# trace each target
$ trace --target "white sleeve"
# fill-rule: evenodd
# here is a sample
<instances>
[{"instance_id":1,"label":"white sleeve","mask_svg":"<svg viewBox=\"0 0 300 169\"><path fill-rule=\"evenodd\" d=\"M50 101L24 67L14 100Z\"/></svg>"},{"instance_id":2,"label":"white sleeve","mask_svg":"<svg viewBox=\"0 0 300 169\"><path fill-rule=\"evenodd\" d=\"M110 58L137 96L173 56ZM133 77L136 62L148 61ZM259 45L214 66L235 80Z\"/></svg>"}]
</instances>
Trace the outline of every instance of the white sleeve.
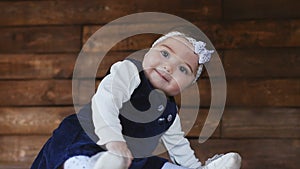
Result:
<instances>
[{"instance_id":1,"label":"white sleeve","mask_svg":"<svg viewBox=\"0 0 300 169\"><path fill-rule=\"evenodd\" d=\"M201 166L201 164L197 158L196 158L193 150L191 149L189 141L184 137L184 133L181 128L181 125L179 116L177 115L175 119L173 124L171 126L165 133L162 137L162 140L168 151L171 160L181 165L182 166L190 168L197 168Z\"/></svg>"},{"instance_id":2,"label":"white sleeve","mask_svg":"<svg viewBox=\"0 0 300 169\"><path fill-rule=\"evenodd\" d=\"M137 67L130 61L126 60L124 61L115 63L111 68L110 74L105 77L101 82L96 93L92 99L92 116L95 128L95 133L99 138L98 145L104 145L109 142L114 141L125 141L121 132L122 128L119 118L119 110L122 106L123 103L129 100L133 91L137 88L140 83L139 73Z\"/></svg>"}]
</instances>

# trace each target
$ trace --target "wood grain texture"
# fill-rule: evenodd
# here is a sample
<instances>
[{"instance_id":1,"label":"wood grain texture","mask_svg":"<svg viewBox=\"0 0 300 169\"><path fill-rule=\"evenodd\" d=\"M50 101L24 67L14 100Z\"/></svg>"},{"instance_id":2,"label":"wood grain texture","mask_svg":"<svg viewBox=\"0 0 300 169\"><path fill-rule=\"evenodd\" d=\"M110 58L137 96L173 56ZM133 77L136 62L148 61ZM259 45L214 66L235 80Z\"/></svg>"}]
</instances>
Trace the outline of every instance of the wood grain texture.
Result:
<instances>
[{"instance_id":1,"label":"wood grain texture","mask_svg":"<svg viewBox=\"0 0 300 169\"><path fill-rule=\"evenodd\" d=\"M222 121L222 138L295 138L300 139L300 108L251 108L247 109L237 108L229 108L225 110Z\"/></svg>"},{"instance_id":2,"label":"wood grain texture","mask_svg":"<svg viewBox=\"0 0 300 169\"><path fill-rule=\"evenodd\" d=\"M140 31L150 27L154 29L154 27L158 27L164 30L167 28L163 28L168 24L153 23L129 24L125 24L115 25L105 25L105 27L111 31L110 33L103 35L96 31L101 30L102 26L84 26L83 31L83 40L82 42L85 46L84 50L90 52L105 52L109 50L116 51L134 51L139 50L146 49L150 48L152 44L159 36L154 34L146 34L136 35L136 32L140 32ZM120 41L112 45L112 36L114 36ZM133 35L131 37L125 38L123 36L124 33Z\"/></svg>"},{"instance_id":3,"label":"wood grain texture","mask_svg":"<svg viewBox=\"0 0 300 169\"><path fill-rule=\"evenodd\" d=\"M232 106L255 107L295 107L299 106L300 97L299 93L300 89L300 80L298 79L239 79L227 79L227 89L228 95L226 103L227 106Z\"/></svg>"},{"instance_id":4,"label":"wood grain texture","mask_svg":"<svg viewBox=\"0 0 300 169\"><path fill-rule=\"evenodd\" d=\"M285 108L273 109L269 108L259 109L253 109L231 108L224 111L221 124L216 130L213 137L220 137L222 132L222 138L299 138L300 129L299 122L300 118L299 109ZM51 134L52 132L66 116L75 113L73 107L29 107L27 108L0 108L0 134L18 134L22 135L29 134ZM180 111L180 115L183 129L188 137L198 137L203 127L207 117L208 109L200 109L200 110L189 108L183 108ZM195 111L199 111L198 114L194 115ZM212 124L209 121L208 124Z\"/></svg>"},{"instance_id":5,"label":"wood grain texture","mask_svg":"<svg viewBox=\"0 0 300 169\"><path fill-rule=\"evenodd\" d=\"M179 110L179 114L183 131L186 133L186 137L191 138L198 138L200 137L200 133L203 132L204 124L208 126L205 126L209 128L215 129L212 135L207 136L206 138L209 137L216 138L220 138L221 134L222 122L220 121L216 122L212 121L209 121L207 118L209 111L209 109L201 109L187 108L181 107Z\"/></svg>"},{"instance_id":6,"label":"wood grain texture","mask_svg":"<svg viewBox=\"0 0 300 169\"><path fill-rule=\"evenodd\" d=\"M27 81L0 81L0 93L2 96L0 106L7 106L12 105L16 106L21 105L25 106L36 105L65 105L72 104L72 86L71 80L31 80Z\"/></svg>"},{"instance_id":7,"label":"wood grain texture","mask_svg":"<svg viewBox=\"0 0 300 169\"><path fill-rule=\"evenodd\" d=\"M297 79L227 79L227 96L226 105L229 106L247 106L245 107L254 106L264 107L272 106L276 107L293 106L299 106L299 91L300 81ZM50 105L69 105L73 104L72 97L72 80L40 80L18 81L11 80L7 81L0 81L0 94L2 95L0 105L5 106L16 106L21 105L25 106ZM204 79L199 81L198 86L199 95L195 94L195 91L191 89L186 91L184 94L185 98L190 95L190 98L184 99L182 103L181 94L176 97L178 104L184 103L184 106L194 106L199 104L196 99L200 97L200 106L210 106L211 98L210 80ZM88 80L78 80L77 85L74 85L74 91L78 91L78 93L83 95L91 90L95 91L96 86ZM216 81L216 93L222 92L223 86ZM87 96L82 96L83 102L79 103L89 102L93 93ZM74 100L75 105L80 100Z\"/></svg>"},{"instance_id":8,"label":"wood grain texture","mask_svg":"<svg viewBox=\"0 0 300 169\"><path fill-rule=\"evenodd\" d=\"M41 136L13 136L15 135L9 136L1 135L0 138L1 147L0 148L1 152L0 156L1 162L5 163L6 162L18 162L29 163L31 164L44 144L48 139L50 137L49 135Z\"/></svg>"},{"instance_id":9,"label":"wood grain texture","mask_svg":"<svg viewBox=\"0 0 300 169\"><path fill-rule=\"evenodd\" d=\"M275 47L299 47L300 43L300 35L299 31L300 27L300 20L243 20L241 21L233 21L211 22L207 23L203 22L199 22L195 23L209 38L214 45L218 49L237 49L252 48Z\"/></svg>"},{"instance_id":10,"label":"wood grain texture","mask_svg":"<svg viewBox=\"0 0 300 169\"><path fill-rule=\"evenodd\" d=\"M7 107L5 108L0 108L0 135L7 135L11 134L16 135L26 135L51 134L58 126L63 119L69 115L75 113L74 107L27 107L23 108ZM203 109L181 108L180 113L183 130L188 137L198 137L204 125L208 113L208 109ZM218 127L214 133L213 137L220 137L220 127ZM212 124L209 122L208 124L212 127L219 124Z\"/></svg>"},{"instance_id":11,"label":"wood grain texture","mask_svg":"<svg viewBox=\"0 0 300 169\"><path fill-rule=\"evenodd\" d=\"M55 27L22 27L0 28L1 33L0 36L1 41L0 42L0 49L1 53L46 53L69 52L76 52L80 51L80 27L76 26L57 26Z\"/></svg>"},{"instance_id":12,"label":"wood grain texture","mask_svg":"<svg viewBox=\"0 0 300 169\"><path fill-rule=\"evenodd\" d=\"M226 49L249 48L276 47L300 47L300 21L298 20L255 20L253 21L237 21L219 22L213 21L193 22L210 40L217 50ZM153 42L157 37L152 35L140 35L130 38L124 39L124 41L114 46L113 50L140 50L145 48L149 48ZM104 36L96 42L97 45L94 44L91 51L100 51L103 49L109 48L108 43L103 43L110 40L109 36L106 37ZM84 42L95 32L100 28L100 24L99 26L85 26L83 36ZM128 31L133 31L136 29L141 29L146 26L150 27L164 27L166 23L149 23L145 24L137 25ZM122 25L115 25L121 28L118 29L122 30Z\"/></svg>"},{"instance_id":13,"label":"wood grain texture","mask_svg":"<svg viewBox=\"0 0 300 169\"><path fill-rule=\"evenodd\" d=\"M72 78L73 70L77 55L75 54L2 54L0 57L0 79L39 79Z\"/></svg>"},{"instance_id":14,"label":"wood grain texture","mask_svg":"<svg viewBox=\"0 0 300 169\"><path fill-rule=\"evenodd\" d=\"M300 14L298 9L300 8L300 2L297 0L265 0L261 1L255 0L257 1L249 0L240 1L238 0L227 0L223 2L224 8L224 18L227 19L278 19L299 18Z\"/></svg>"},{"instance_id":15,"label":"wood grain texture","mask_svg":"<svg viewBox=\"0 0 300 169\"><path fill-rule=\"evenodd\" d=\"M243 79L237 78L231 79L226 79L226 89L227 94L226 101L226 106L239 107L298 107L300 104L299 100L300 84L300 80L296 78L294 79L275 79L247 78ZM199 89L200 101L200 106L210 106L212 99L219 99L218 98L218 93L223 92L224 87L222 82L218 80L214 83L216 96L212 98L211 93L211 86L210 81L206 79L202 79L197 84ZM190 102L185 102L185 106L193 106L197 104L193 99L198 97L194 90L188 90L186 95L190 96ZM179 104L180 102L180 96L177 97Z\"/></svg>"},{"instance_id":16,"label":"wood grain texture","mask_svg":"<svg viewBox=\"0 0 300 169\"><path fill-rule=\"evenodd\" d=\"M88 60L83 64L78 61L77 60L78 54L2 54L0 57L0 79L5 80L17 79L21 80L30 79L30 80L37 79L69 79L73 78L74 74L73 74L75 70L77 77L84 78L92 77L88 73L90 71L92 64L98 64L98 59L93 59L89 58L88 56L84 59ZM93 78L100 78L104 77L112 64L118 61L122 60L128 56L130 56L130 52L109 52L101 61L101 63L95 68L97 75ZM77 62L76 71L74 65L75 66L76 60ZM94 61L96 60L96 63Z\"/></svg>"},{"instance_id":17,"label":"wood grain texture","mask_svg":"<svg viewBox=\"0 0 300 169\"><path fill-rule=\"evenodd\" d=\"M300 48L274 48L272 49L246 49L228 50L224 51L224 67L227 78L286 78L298 78L300 70Z\"/></svg>"},{"instance_id":18,"label":"wood grain texture","mask_svg":"<svg viewBox=\"0 0 300 169\"><path fill-rule=\"evenodd\" d=\"M177 7L171 7L168 1L160 1L159 3L145 0L135 1L128 1L116 0L112 1L106 0L99 1L95 0L90 0L89 3L84 3L79 0L75 0L71 3L68 1L40 1L36 2L28 1L19 1L1 2L0 5L1 10L0 13L0 25L12 26L23 25L33 25L76 24L100 24L109 22L120 17L139 12L146 12L153 11L169 13L189 20L210 19L217 19L221 18L221 0L189 0L188 3L183 0L176 0L172 1L172 6L179 6Z\"/></svg>"},{"instance_id":19,"label":"wood grain texture","mask_svg":"<svg viewBox=\"0 0 300 169\"><path fill-rule=\"evenodd\" d=\"M250 49L228 50L224 51L224 67L227 78L239 78L268 77L279 78L284 77L295 78L299 76L299 67L300 61L299 57L300 51L298 48L280 48L278 49L255 49L257 50ZM77 58L77 54L2 54L0 57L0 79L30 79L71 78L73 74L75 62ZM96 77L99 78L104 77L112 64L125 58L132 55L135 52L109 52L104 57L99 65ZM96 63L91 61L85 65L77 64L80 65L78 72L79 77L87 77L87 68ZM207 72L205 70L202 77L208 77ZM209 63L213 65L216 63ZM215 74L212 71L211 74Z\"/></svg>"},{"instance_id":20,"label":"wood grain texture","mask_svg":"<svg viewBox=\"0 0 300 169\"><path fill-rule=\"evenodd\" d=\"M7 135L11 134L18 135L30 135L47 134L51 134L55 128L57 128L63 118L64 118L71 114L74 114L75 112L73 107L33 107L19 108L13 107L11 108L7 107L5 108L0 108L0 134L3 135L7 134Z\"/></svg>"},{"instance_id":21,"label":"wood grain texture","mask_svg":"<svg viewBox=\"0 0 300 169\"><path fill-rule=\"evenodd\" d=\"M100 52L86 52L79 54L76 61L76 65L74 66L73 75L73 79L93 79L97 78L100 79L107 75L112 65L117 62L123 60L131 55L131 52L123 51L121 52L110 52L106 53Z\"/></svg>"}]
</instances>

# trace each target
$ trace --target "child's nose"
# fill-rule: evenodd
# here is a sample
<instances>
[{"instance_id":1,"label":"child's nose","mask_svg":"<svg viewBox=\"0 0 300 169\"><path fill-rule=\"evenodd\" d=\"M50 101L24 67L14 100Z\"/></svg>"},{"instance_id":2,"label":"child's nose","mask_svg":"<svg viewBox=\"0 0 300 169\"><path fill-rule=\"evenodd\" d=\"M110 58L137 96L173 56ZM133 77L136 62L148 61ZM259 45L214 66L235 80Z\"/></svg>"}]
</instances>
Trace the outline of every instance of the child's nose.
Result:
<instances>
[{"instance_id":1,"label":"child's nose","mask_svg":"<svg viewBox=\"0 0 300 169\"><path fill-rule=\"evenodd\" d=\"M163 67L164 70L170 74L172 73L172 66L169 64L165 64Z\"/></svg>"}]
</instances>

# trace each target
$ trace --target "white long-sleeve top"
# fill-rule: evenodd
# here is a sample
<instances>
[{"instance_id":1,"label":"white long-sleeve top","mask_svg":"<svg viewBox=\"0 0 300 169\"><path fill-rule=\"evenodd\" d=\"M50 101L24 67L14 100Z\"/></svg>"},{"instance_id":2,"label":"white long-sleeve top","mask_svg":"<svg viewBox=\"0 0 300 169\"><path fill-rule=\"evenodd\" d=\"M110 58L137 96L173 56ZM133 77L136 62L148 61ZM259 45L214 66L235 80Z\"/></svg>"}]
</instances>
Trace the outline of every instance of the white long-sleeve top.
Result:
<instances>
[{"instance_id":1,"label":"white long-sleeve top","mask_svg":"<svg viewBox=\"0 0 300 169\"><path fill-rule=\"evenodd\" d=\"M92 117L94 122L96 135L99 137L98 145L104 145L109 142L114 141L122 141L126 142L122 134L122 127L118 118L119 114L119 110L122 106L123 103L128 101L134 91L139 85L141 81L139 77L139 72L135 64L127 60L115 63L111 68L110 74L105 77L101 82L96 93L92 99ZM188 140L184 137L184 133L182 130L179 116L176 116L175 120L169 129L165 132L161 138L168 151L171 160L185 167L193 168L197 168L201 166L201 164L197 158L195 157L194 152L191 148Z\"/></svg>"}]
</instances>

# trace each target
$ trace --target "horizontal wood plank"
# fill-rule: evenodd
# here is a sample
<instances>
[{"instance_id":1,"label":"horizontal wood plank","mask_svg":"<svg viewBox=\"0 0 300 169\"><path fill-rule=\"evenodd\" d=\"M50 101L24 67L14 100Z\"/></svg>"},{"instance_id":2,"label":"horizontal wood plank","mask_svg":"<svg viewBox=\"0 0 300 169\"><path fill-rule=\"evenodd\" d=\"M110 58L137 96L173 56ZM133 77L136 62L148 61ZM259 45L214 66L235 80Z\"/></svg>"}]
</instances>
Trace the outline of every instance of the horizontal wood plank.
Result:
<instances>
[{"instance_id":1,"label":"horizontal wood plank","mask_svg":"<svg viewBox=\"0 0 300 169\"><path fill-rule=\"evenodd\" d=\"M138 12L144 12L153 11L169 13L189 20L210 19L220 19L222 11L221 6L221 0L192 0L187 3L183 0L176 0L172 1L172 6L177 6L176 8L170 7L170 3L166 2L155 3L147 0L134 1L130 1L114 0L115 1L104 0L100 1L94 0L89 1L89 3L83 3L79 0L71 1L17 1L1 2L0 5L1 10L0 13L0 25L38 25L61 24L75 24L106 23L118 18L121 17Z\"/></svg>"},{"instance_id":2,"label":"horizontal wood plank","mask_svg":"<svg viewBox=\"0 0 300 169\"><path fill-rule=\"evenodd\" d=\"M2 54L0 57L0 79L37 79L60 78L71 78L73 73L74 66L77 56L76 54L19 54Z\"/></svg>"},{"instance_id":3,"label":"horizontal wood plank","mask_svg":"<svg viewBox=\"0 0 300 169\"><path fill-rule=\"evenodd\" d=\"M245 109L237 109L229 108L224 111L222 119L222 125L216 129L213 135L213 138L220 137L220 130L222 127L222 138L300 138L299 132L300 128L299 124L300 120L299 109L287 108L273 109L269 108ZM51 134L52 132L67 115L75 113L73 107L51 107L40 108L0 108L0 134L18 134L22 135L27 134ZM198 115L193 114L197 111L190 108L183 108L180 111L180 115L183 128L188 137L199 137L201 130L202 130L208 114L208 109L200 109ZM219 125L208 122L208 124L215 125Z\"/></svg>"},{"instance_id":4,"label":"horizontal wood plank","mask_svg":"<svg viewBox=\"0 0 300 169\"><path fill-rule=\"evenodd\" d=\"M88 74L95 60L97 65L99 59L91 59L88 57L86 57L86 61L83 63L77 60L78 56L77 54L2 54L0 57L0 79L8 80L15 79L25 80L26 79L69 79L75 76L73 72L75 68L75 63L77 64L76 71L76 77L86 78L92 76ZM125 58L131 54L128 52L109 52L101 61L101 62L96 69L97 73L95 78L101 78L106 75L107 72L112 64Z\"/></svg>"},{"instance_id":5,"label":"horizontal wood plank","mask_svg":"<svg viewBox=\"0 0 300 169\"><path fill-rule=\"evenodd\" d=\"M243 159L242 164L242 169L248 169L259 168L263 165L265 169L271 169L280 167L286 169L297 169L299 165L297 155L299 151L300 146L300 141L296 139L291 139L289 140L285 139L281 140L263 139L238 140L222 139L210 139L204 143L200 144L197 139L190 139L191 145L195 152L197 157L203 162L217 153L225 153L231 151L235 151L240 153ZM0 154L1 164L9 162L13 164L14 163L27 162L27 165L32 162L44 143L48 138L48 136L0 136L0 149L2 153ZM260 151L256 151L257 147L260 147Z\"/></svg>"},{"instance_id":6,"label":"horizontal wood plank","mask_svg":"<svg viewBox=\"0 0 300 169\"><path fill-rule=\"evenodd\" d=\"M224 49L251 48L276 47L300 47L300 20L279 20L275 21L255 20L253 21L240 21L218 22L211 21L209 22L193 22L210 40L217 50ZM140 35L125 39L114 46L113 50L140 50L145 48L149 48L157 37L152 34L148 35ZM103 49L109 49L111 44L105 42L111 42L110 36L103 36L102 38L98 37L99 40L95 40L93 44L89 44L87 50L92 51L103 51ZM134 33L137 31L134 29L141 29L144 27L160 27L163 29L166 25L171 23L148 23L139 25L137 24L129 27L133 29L125 29ZM98 30L101 26L85 26L83 30L83 43L85 43L90 36ZM114 25L114 27L118 27L119 33L122 32L122 25ZM166 29L165 31L170 31Z\"/></svg>"},{"instance_id":7,"label":"horizontal wood plank","mask_svg":"<svg viewBox=\"0 0 300 169\"><path fill-rule=\"evenodd\" d=\"M140 1L136 4L137 10L138 12L149 11L155 11L172 14L190 21L204 20L211 19L209 20L221 19L222 15L222 1L220 0L189 0L188 2L184 0L178 0L172 1L172 5L167 1L161 1L158 3L152 1L142 0L144 1Z\"/></svg>"},{"instance_id":8,"label":"horizontal wood plank","mask_svg":"<svg viewBox=\"0 0 300 169\"><path fill-rule=\"evenodd\" d=\"M228 50L224 51L224 67L227 78L251 78L255 77L264 78L295 78L299 77L300 67L299 68L300 62L300 48L277 48L275 49L248 49Z\"/></svg>"},{"instance_id":9,"label":"horizontal wood plank","mask_svg":"<svg viewBox=\"0 0 300 169\"><path fill-rule=\"evenodd\" d=\"M4 97L1 97L0 105L2 106L15 105L13 106L47 105L65 105L72 104L72 80L30 80L28 81L0 81L0 94Z\"/></svg>"},{"instance_id":10,"label":"horizontal wood plank","mask_svg":"<svg viewBox=\"0 0 300 169\"><path fill-rule=\"evenodd\" d=\"M299 76L300 67L299 69L300 60L299 58L300 50L297 48L280 48L276 49L248 49L228 50L224 51L224 62L223 64L227 78L250 78L257 77L264 78L262 77L271 78L284 78L288 77L295 78ZM77 58L77 54L2 54L0 57L0 79L34 79L63 78L70 78L73 76L74 66ZM134 54L134 52L108 52L101 61L99 65L96 77L101 78L106 75L107 72L112 64ZM93 58L89 58L88 61L83 64L78 61L77 66L77 77L88 77L90 71L87 67L95 66L100 59ZM207 71L204 71L203 76L208 78ZM214 72L210 72L210 74L214 74ZM216 63L210 63L213 65Z\"/></svg>"},{"instance_id":11,"label":"horizontal wood plank","mask_svg":"<svg viewBox=\"0 0 300 169\"><path fill-rule=\"evenodd\" d=\"M206 124L206 128L208 128L213 130L215 131L206 137L204 138L207 139L207 137L212 138L220 138L221 134L221 120L217 122L211 121L207 119L208 113L209 113L209 109L199 109L187 108L181 107L181 109L179 109L179 114L181 122L182 128L188 138L199 138L202 131Z\"/></svg>"},{"instance_id":12,"label":"horizontal wood plank","mask_svg":"<svg viewBox=\"0 0 300 169\"><path fill-rule=\"evenodd\" d=\"M285 106L292 106L296 107L299 106L299 91L300 81L297 79L227 79L227 95L226 106L244 106L248 107L255 106L272 106L276 107ZM1 97L0 104L2 106L21 106L54 105L69 105L73 104L72 97L72 80L40 80L18 81L9 80L7 81L0 81L0 94L4 97ZM200 100L200 106L209 106L211 101L211 94L210 83L208 79L202 79L197 83L200 96L196 94L194 88L187 89L182 95L175 96L179 105L186 106L198 106ZM75 103L88 103L90 100L92 95L89 91L96 89L95 85L87 80L78 80L74 86L74 90L80 95L79 100L74 99ZM216 93L223 92L223 86L216 80Z\"/></svg>"},{"instance_id":13,"label":"horizontal wood plank","mask_svg":"<svg viewBox=\"0 0 300 169\"><path fill-rule=\"evenodd\" d=\"M233 50L225 51L224 66L226 77L240 77L244 78L251 77L298 77L299 68L298 66L300 62L298 55L300 51L296 48L284 48L282 49L272 49L250 50L245 49L243 50ZM27 55L22 54L12 55L5 54L0 56L0 78L5 79L34 79L57 78L71 78L73 73L74 65L77 57L76 54L56 54L34 55L29 54ZM123 60L126 57L131 55L131 52L109 52L103 59L98 67L97 78L103 77L108 71L110 66L117 61ZM90 65L80 65L78 75L82 77L88 76L84 73ZM208 77L207 72L204 72L204 77ZM94 64L94 62L88 62L86 63ZM280 69L276 69L273 67L280 67Z\"/></svg>"},{"instance_id":14,"label":"horizontal wood plank","mask_svg":"<svg viewBox=\"0 0 300 169\"><path fill-rule=\"evenodd\" d=\"M224 18L227 19L280 19L295 18L299 18L300 16L299 10L298 10L300 6L300 2L297 0L265 0L261 1L245 0L241 1L237 0L227 0L223 2L224 14Z\"/></svg>"},{"instance_id":15,"label":"horizontal wood plank","mask_svg":"<svg viewBox=\"0 0 300 169\"><path fill-rule=\"evenodd\" d=\"M0 144L1 144L0 148L1 152L0 157L0 163L10 162L14 162L21 163L19 162L27 163L31 164L35 158L42 147L46 142L50 136L49 135L43 136L13 136L15 135L9 136L5 136L1 135L0 138Z\"/></svg>"},{"instance_id":16,"label":"horizontal wood plank","mask_svg":"<svg viewBox=\"0 0 300 169\"><path fill-rule=\"evenodd\" d=\"M1 33L0 36L1 41L0 42L0 52L3 53L46 53L69 52L76 52L80 51L80 26L58 26L56 27L18 27L4 28L0 28Z\"/></svg>"},{"instance_id":17,"label":"horizontal wood plank","mask_svg":"<svg viewBox=\"0 0 300 169\"><path fill-rule=\"evenodd\" d=\"M222 122L222 138L300 138L300 109L296 108L251 108L247 109L237 108L229 108L224 111Z\"/></svg>"},{"instance_id":18,"label":"horizontal wood plank","mask_svg":"<svg viewBox=\"0 0 300 169\"><path fill-rule=\"evenodd\" d=\"M136 35L139 30L143 30L145 26L146 27L163 27L167 24L151 23L146 23L144 24L136 24L114 25L104 26L111 29L111 33L103 35L97 32L103 27L99 26L83 26L83 37L82 41L83 45L85 45L83 49L88 52L106 52L111 49L113 51L118 51L139 50L151 48L151 44L161 35L149 34L144 34ZM124 35L122 33L125 29L127 34L128 33L132 34L132 36L127 38L122 39ZM111 36L118 36L115 38L121 41L114 44L110 44L113 42ZM163 28L160 29L164 30Z\"/></svg>"},{"instance_id":19,"label":"horizontal wood plank","mask_svg":"<svg viewBox=\"0 0 300 169\"><path fill-rule=\"evenodd\" d=\"M246 79L234 78L232 79L227 79L225 88L227 93L226 102L226 106L259 107L298 107L300 104L300 97L299 93L300 89L300 79L269 79L253 78ZM222 103L219 99L218 93L224 93L224 88L222 80L214 80L215 92L216 96L212 98L211 93L211 86L210 81L206 79L202 79L197 84L199 89L200 101L200 106L210 106L212 100L215 99L217 103ZM187 93L185 95L189 96L188 101L183 103L186 106L194 106L198 104L195 99L199 98L194 89L188 89L183 93ZM181 96L177 96L178 103L180 103ZM219 104L218 106L223 106Z\"/></svg>"},{"instance_id":20,"label":"horizontal wood plank","mask_svg":"<svg viewBox=\"0 0 300 169\"><path fill-rule=\"evenodd\" d=\"M119 61L123 61L123 60L131 55L131 52L127 52L126 51L122 52L110 52L106 53L94 52L86 52L83 54L79 54L76 61L76 66L74 67L73 74L73 78L75 79L79 78L80 79L89 79L102 78L109 73L110 67L115 63Z\"/></svg>"},{"instance_id":21,"label":"horizontal wood plank","mask_svg":"<svg viewBox=\"0 0 300 169\"><path fill-rule=\"evenodd\" d=\"M71 114L74 114L75 112L73 107L36 107L16 108L14 107L10 108L0 108L0 134L18 134L22 135L39 134L51 134L55 128L57 128L63 118L64 118Z\"/></svg>"},{"instance_id":22,"label":"horizontal wood plank","mask_svg":"<svg viewBox=\"0 0 300 169\"><path fill-rule=\"evenodd\" d=\"M55 128L57 128L61 121L66 117L71 114L75 113L74 107L36 107L16 108L12 107L12 108L7 107L5 108L0 108L0 134L28 135L33 134L51 134ZM183 131L187 134L188 137L198 137L202 129L208 113L208 110L204 109L198 110L199 109L183 108L180 112ZM220 127L218 127L214 133L213 137L220 137ZM210 125L219 125L215 124L207 123Z\"/></svg>"},{"instance_id":23,"label":"horizontal wood plank","mask_svg":"<svg viewBox=\"0 0 300 169\"><path fill-rule=\"evenodd\" d=\"M300 27L300 20L251 20L249 21L226 21L209 24L203 22L199 22L195 23L210 39L217 49L226 49L251 48L274 47L300 47L300 35L299 31Z\"/></svg>"},{"instance_id":24,"label":"horizontal wood plank","mask_svg":"<svg viewBox=\"0 0 300 169\"><path fill-rule=\"evenodd\" d=\"M238 108L235 109L231 108L227 108L223 113L221 129L219 126L214 132L213 137L220 137L222 132L222 138L299 138L299 132L300 128L299 124L300 118L299 113L299 109L287 108L279 108L275 109L269 108L244 109ZM73 107L32 107L27 108L0 108L0 134L51 134L52 132L66 116L74 113ZM188 108L181 108L179 112L181 119L183 131L187 134L188 137L199 137L208 113L208 109L200 109L200 110ZM207 123L211 128L219 124L217 123L213 123L208 121Z\"/></svg>"},{"instance_id":25,"label":"horizontal wood plank","mask_svg":"<svg viewBox=\"0 0 300 169\"><path fill-rule=\"evenodd\" d=\"M244 80L238 79L227 79L227 91L228 93L226 103L227 106L239 106L252 107L250 106L259 107L280 107L278 106L287 107L298 107L300 104L300 97L299 93L300 89L300 79L242 79Z\"/></svg>"}]
</instances>

